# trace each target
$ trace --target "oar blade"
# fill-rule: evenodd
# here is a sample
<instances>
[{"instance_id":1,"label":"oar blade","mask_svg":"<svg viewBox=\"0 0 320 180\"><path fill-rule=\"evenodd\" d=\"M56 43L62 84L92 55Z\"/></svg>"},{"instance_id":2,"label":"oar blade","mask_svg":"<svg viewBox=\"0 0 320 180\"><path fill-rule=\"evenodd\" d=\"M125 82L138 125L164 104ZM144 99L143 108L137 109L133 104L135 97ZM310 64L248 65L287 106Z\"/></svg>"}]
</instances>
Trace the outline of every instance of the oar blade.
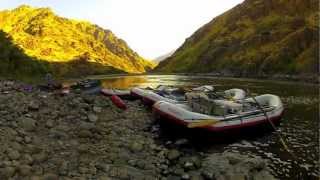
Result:
<instances>
[{"instance_id":1,"label":"oar blade","mask_svg":"<svg viewBox=\"0 0 320 180\"><path fill-rule=\"evenodd\" d=\"M197 120L194 122L189 123L187 126L189 128L193 128L202 127L215 124L219 122L220 121L216 120L211 119L209 120Z\"/></svg>"}]
</instances>

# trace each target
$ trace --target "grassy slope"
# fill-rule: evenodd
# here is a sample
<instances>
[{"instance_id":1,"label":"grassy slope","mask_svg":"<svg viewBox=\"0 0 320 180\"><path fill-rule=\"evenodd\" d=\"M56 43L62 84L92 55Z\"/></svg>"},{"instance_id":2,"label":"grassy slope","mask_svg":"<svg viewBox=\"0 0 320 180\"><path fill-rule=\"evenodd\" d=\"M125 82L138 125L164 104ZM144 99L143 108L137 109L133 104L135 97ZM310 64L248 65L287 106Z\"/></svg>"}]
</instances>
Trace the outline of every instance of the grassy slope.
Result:
<instances>
[{"instance_id":1,"label":"grassy slope","mask_svg":"<svg viewBox=\"0 0 320 180\"><path fill-rule=\"evenodd\" d=\"M162 72L203 72L226 71L241 75L261 75L278 73L287 74L293 74L314 73L318 72L318 35L319 27L318 0L246 0L245 2L237 6L216 18L193 34L172 56L159 64L155 71Z\"/></svg>"},{"instance_id":2,"label":"grassy slope","mask_svg":"<svg viewBox=\"0 0 320 180\"><path fill-rule=\"evenodd\" d=\"M126 72L135 73L144 72L154 66L151 62L145 60L132 50L129 47L123 40L117 38L111 31L103 29L97 26L87 22L71 20L56 16L50 9L44 8L34 8L27 6L22 6L11 11L4 11L0 12L0 29L9 34L12 38L14 43L22 49L28 56L45 61L44 63L62 64L74 63L72 61L79 59L86 59L86 63L100 64L101 66L112 67ZM64 72L69 68L60 70Z\"/></svg>"}]
</instances>

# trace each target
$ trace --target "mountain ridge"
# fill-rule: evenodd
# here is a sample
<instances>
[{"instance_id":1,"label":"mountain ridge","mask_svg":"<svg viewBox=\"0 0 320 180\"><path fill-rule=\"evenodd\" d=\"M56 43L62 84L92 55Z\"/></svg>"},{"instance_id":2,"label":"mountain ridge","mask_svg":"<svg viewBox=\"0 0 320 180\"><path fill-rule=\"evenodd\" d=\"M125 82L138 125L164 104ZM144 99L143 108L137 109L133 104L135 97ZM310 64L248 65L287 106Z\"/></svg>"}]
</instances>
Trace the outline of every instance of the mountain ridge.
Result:
<instances>
[{"instance_id":1,"label":"mountain ridge","mask_svg":"<svg viewBox=\"0 0 320 180\"><path fill-rule=\"evenodd\" d=\"M0 11L0 29L12 37L13 43L20 47L28 56L52 63L68 63L80 59L103 66L110 67L129 73L142 73L153 68L154 64L150 61L144 59L129 47L125 41L115 36L111 30L105 29L86 21L73 20L58 16L49 8L35 8L26 5L22 5L15 9Z\"/></svg>"},{"instance_id":2,"label":"mountain ridge","mask_svg":"<svg viewBox=\"0 0 320 180\"><path fill-rule=\"evenodd\" d=\"M226 72L240 76L262 76L279 73L280 74L315 74L319 72L318 65L318 40L319 24L318 26L319 15L317 11L318 0L297 0L279 1L247 0L230 10L215 18L195 32L191 37L187 38L184 44L170 57L161 62L154 70L156 72L168 73L193 72L205 73L218 72Z\"/></svg>"}]
</instances>

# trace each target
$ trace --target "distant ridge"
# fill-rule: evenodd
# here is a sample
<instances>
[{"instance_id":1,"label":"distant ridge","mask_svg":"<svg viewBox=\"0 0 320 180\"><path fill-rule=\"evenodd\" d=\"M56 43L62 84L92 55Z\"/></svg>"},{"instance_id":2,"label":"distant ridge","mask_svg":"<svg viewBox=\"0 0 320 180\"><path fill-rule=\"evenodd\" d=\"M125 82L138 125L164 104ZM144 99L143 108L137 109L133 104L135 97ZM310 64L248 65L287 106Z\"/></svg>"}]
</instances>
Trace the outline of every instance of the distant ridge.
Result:
<instances>
[{"instance_id":1,"label":"distant ridge","mask_svg":"<svg viewBox=\"0 0 320 180\"><path fill-rule=\"evenodd\" d=\"M172 51L166 54L160 56L154 59L153 61L158 63L168 58L173 54L174 54L175 50L173 51Z\"/></svg>"}]
</instances>

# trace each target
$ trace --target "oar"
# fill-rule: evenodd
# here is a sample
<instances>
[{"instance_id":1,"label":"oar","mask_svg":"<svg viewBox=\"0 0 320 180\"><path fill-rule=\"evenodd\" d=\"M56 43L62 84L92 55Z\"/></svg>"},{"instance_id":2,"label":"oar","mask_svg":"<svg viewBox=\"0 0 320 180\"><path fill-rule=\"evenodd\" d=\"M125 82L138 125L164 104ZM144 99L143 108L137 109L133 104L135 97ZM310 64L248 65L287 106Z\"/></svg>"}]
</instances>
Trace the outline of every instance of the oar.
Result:
<instances>
[{"instance_id":1,"label":"oar","mask_svg":"<svg viewBox=\"0 0 320 180\"><path fill-rule=\"evenodd\" d=\"M189 128L193 128L202 127L215 124L219 122L218 120L210 119L206 120L193 120L195 121L190 123L186 126Z\"/></svg>"},{"instance_id":2,"label":"oar","mask_svg":"<svg viewBox=\"0 0 320 180\"><path fill-rule=\"evenodd\" d=\"M286 142L279 131L278 131L276 126L275 125L269 118L265 110L261 106L257 100L254 96L250 97L252 98L257 106L263 113L267 120L270 124L278 136L281 143L286 151L290 154L296 159L296 155L290 150ZM249 90L247 88L247 94L249 94Z\"/></svg>"}]
</instances>

